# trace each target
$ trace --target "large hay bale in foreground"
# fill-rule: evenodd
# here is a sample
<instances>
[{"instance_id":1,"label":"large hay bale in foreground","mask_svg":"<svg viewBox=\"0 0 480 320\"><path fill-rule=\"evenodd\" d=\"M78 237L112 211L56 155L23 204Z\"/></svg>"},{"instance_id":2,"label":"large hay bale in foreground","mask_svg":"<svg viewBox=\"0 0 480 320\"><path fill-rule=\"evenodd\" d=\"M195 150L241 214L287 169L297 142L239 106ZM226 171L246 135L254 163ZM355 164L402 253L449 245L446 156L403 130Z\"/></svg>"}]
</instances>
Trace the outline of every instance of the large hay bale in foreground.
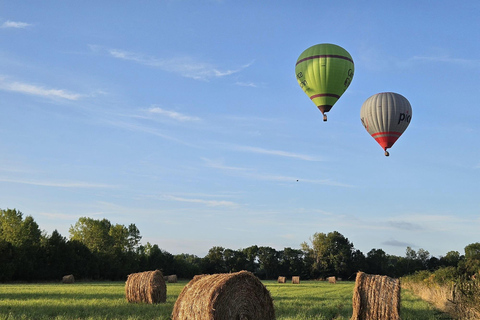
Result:
<instances>
[{"instance_id":1,"label":"large hay bale in foreground","mask_svg":"<svg viewBox=\"0 0 480 320\"><path fill-rule=\"evenodd\" d=\"M329 283L336 284L337 280L335 276L330 276L332 277L328 277L327 279Z\"/></svg>"},{"instance_id":2,"label":"large hay bale in foreground","mask_svg":"<svg viewBox=\"0 0 480 320\"><path fill-rule=\"evenodd\" d=\"M353 308L353 314L351 320L400 320L400 280L388 277L389 276L371 275L361 272L357 272L356 281L352 300Z\"/></svg>"},{"instance_id":3,"label":"large hay bale in foreground","mask_svg":"<svg viewBox=\"0 0 480 320\"><path fill-rule=\"evenodd\" d=\"M204 275L197 275L186 285L180 294L174 306L172 314L172 320L273 320L275 319L275 313L272 299L269 292L259 279L250 272L245 271L241 271L236 273Z\"/></svg>"},{"instance_id":4,"label":"large hay bale in foreground","mask_svg":"<svg viewBox=\"0 0 480 320\"><path fill-rule=\"evenodd\" d=\"M156 270L154 271L150 271L130 274L127 279L125 287L126 301L138 303L142 302L152 304L166 302L166 285L161 271Z\"/></svg>"},{"instance_id":5,"label":"large hay bale in foreground","mask_svg":"<svg viewBox=\"0 0 480 320\"><path fill-rule=\"evenodd\" d=\"M76 282L75 281L74 277L71 273L70 275L67 275L63 276L62 281L62 283L68 284Z\"/></svg>"},{"instance_id":6,"label":"large hay bale in foreground","mask_svg":"<svg viewBox=\"0 0 480 320\"><path fill-rule=\"evenodd\" d=\"M170 283L177 283L178 281L177 275L169 275L167 278L167 282Z\"/></svg>"},{"instance_id":7,"label":"large hay bale in foreground","mask_svg":"<svg viewBox=\"0 0 480 320\"><path fill-rule=\"evenodd\" d=\"M293 276L292 279L292 284L300 284L300 276Z\"/></svg>"},{"instance_id":8,"label":"large hay bale in foreground","mask_svg":"<svg viewBox=\"0 0 480 320\"><path fill-rule=\"evenodd\" d=\"M286 277L282 276L279 276L277 280L278 283L286 283Z\"/></svg>"}]
</instances>

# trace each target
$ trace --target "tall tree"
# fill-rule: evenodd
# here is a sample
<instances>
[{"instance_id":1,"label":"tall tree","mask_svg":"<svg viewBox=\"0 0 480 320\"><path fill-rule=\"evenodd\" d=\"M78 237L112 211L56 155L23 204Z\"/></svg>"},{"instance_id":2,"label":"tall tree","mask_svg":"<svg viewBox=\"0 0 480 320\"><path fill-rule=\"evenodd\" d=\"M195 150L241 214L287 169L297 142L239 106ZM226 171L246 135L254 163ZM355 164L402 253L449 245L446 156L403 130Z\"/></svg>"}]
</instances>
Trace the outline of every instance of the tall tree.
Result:
<instances>
[{"instance_id":1,"label":"tall tree","mask_svg":"<svg viewBox=\"0 0 480 320\"><path fill-rule=\"evenodd\" d=\"M251 271L249 272L255 273L258 267L258 245L254 245L249 247L242 249L242 251L246 259L246 270Z\"/></svg>"},{"instance_id":2,"label":"tall tree","mask_svg":"<svg viewBox=\"0 0 480 320\"><path fill-rule=\"evenodd\" d=\"M385 252L381 249L371 249L367 254L366 260L367 264L367 272L369 273L381 275L387 275L388 273L388 262L389 260Z\"/></svg>"},{"instance_id":3,"label":"tall tree","mask_svg":"<svg viewBox=\"0 0 480 320\"><path fill-rule=\"evenodd\" d=\"M205 273L222 273L227 272L225 263L224 254L225 248L218 246L214 246L208 251L207 255L203 258L202 263L202 268Z\"/></svg>"},{"instance_id":4,"label":"tall tree","mask_svg":"<svg viewBox=\"0 0 480 320\"><path fill-rule=\"evenodd\" d=\"M354 246L348 239L338 232L334 231L327 234L323 233L316 233L310 238L311 246L305 242L300 245L305 254L311 257L313 261L312 266L312 275L316 277L320 276L324 277L333 275L346 278L350 276L353 273L352 266Z\"/></svg>"},{"instance_id":5,"label":"tall tree","mask_svg":"<svg viewBox=\"0 0 480 320\"><path fill-rule=\"evenodd\" d=\"M23 220L23 213L14 209L0 210L0 239L10 243L14 246L31 245L39 245L41 237L41 232L38 225L31 216L27 216Z\"/></svg>"},{"instance_id":6,"label":"tall tree","mask_svg":"<svg viewBox=\"0 0 480 320\"><path fill-rule=\"evenodd\" d=\"M70 239L82 242L84 244L89 248L91 252L99 252L104 253L111 252L114 247L113 245L114 243L113 239L110 233L111 223L106 219L101 220L97 220L90 218L85 217L81 217L74 226L71 226L69 230L70 234Z\"/></svg>"},{"instance_id":7,"label":"tall tree","mask_svg":"<svg viewBox=\"0 0 480 320\"><path fill-rule=\"evenodd\" d=\"M265 274L265 279L271 279L276 278L278 275L277 269L278 270L279 261L278 252L274 248L262 246L258 248L258 259L260 268L259 273Z\"/></svg>"},{"instance_id":8,"label":"tall tree","mask_svg":"<svg viewBox=\"0 0 480 320\"><path fill-rule=\"evenodd\" d=\"M296 276L298 275L304 277L304 268L303 255L304 255L303 251L298 249L294 249L287 247L282 251L278 252L279 256L279 266L280 264L279 270L281 270L281 274L287 276Z\"/></svg>"},{"instance_id":9,"label":"tall tree","mask_svg":"<svg viewBox=\"0 0 480 320\"><path fill-rule=\"evenodd\" d=\"M478 243L473 243L468 245L464 248L465 252L465 267L467 272L471 275L475 274L476 273L480 273L480 242L476 242Z\"/></svg>"}]
</instances>

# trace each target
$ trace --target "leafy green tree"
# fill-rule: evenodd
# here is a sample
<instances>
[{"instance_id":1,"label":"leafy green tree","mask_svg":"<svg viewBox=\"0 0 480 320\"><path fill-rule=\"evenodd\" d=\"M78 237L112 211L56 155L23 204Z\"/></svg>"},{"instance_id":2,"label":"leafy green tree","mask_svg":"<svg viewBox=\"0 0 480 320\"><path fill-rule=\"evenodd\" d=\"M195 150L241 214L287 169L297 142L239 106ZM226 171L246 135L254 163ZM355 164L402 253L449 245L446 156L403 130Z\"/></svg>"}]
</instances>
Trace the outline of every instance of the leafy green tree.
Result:
<instances>
[{"instance_id":1,"label":"leafy green tree","mask_svg":"<svg viewBox=\"0 0 480 320\"><path fill-rule=\"evenodd\" d=\"M368 266L365 255L358 249L353 251L352 256L352 270L355 271L366 271L368 268ZM354 280L355 280L356 273L354 273L347 279Z\"/></svg>"},{"instance_id":2,"label":"leafy green tree","mask_svg":"<svg viewBox=\"0 0 480 320\"><path fill-rule=\"evenodd\" d=\"M102 252L103 253L108 253L113 251L114 239L110 233L111 223L107 219L97 220L81 216L74 226L71 226L69 230L70 234L70 239L73 240L79 241L86 245L89 250L94 253Z\"/></svg>"},{"instance_id":3,"label":"leafy green tree","mask_svg":"<svg viewBox=\"0 0 480 320\"><path fill-rule=\"evenodd\" d=\"M201 274L201 263L202 259L194 255L190 254L180 254L174 256L174 273L180 278L184 278L191 279L196 275Z\"/></svg>"},{"instance_id":4,"label":"leafy green tree","mask_svg":"<svg viewBox=\"0 0 480 320\"><path fill-rule=\"evenodd\" d=\"M147 242L148 248L146 252L147 254L147 265L149 270L153 270L157 269L161 270L164 275L168 275L173 274L174 268L174 256L168 252L159 248L158 244L151 245Z\"/></svg>"},{"instance_id":5,"label":"leafy green tree","mask_svg":"<svg viewBox=\"0 0 480 320\"><path fill-rule=\"evenodd\" d=\"M209 250L207 254L202 260L202 269L204 273L212 274L215 273L222 273L227 272L225 263L224 254L225 248L218 246L214 246Z\"/></svg>"},{"instance_id":6,"label":"leafy green tree","mask_svg":"<svg viewBox=\"0 0 480 320\"><path fill-rule=\"evenodd\" d=\"M279 260L279 267L280 275L289 276L287 277L296 276L301 276L303 279L306 274L304 271L303 251L298 249L293 249L288 247L283 250L278 252Z\"/></svg>"},{"instance_id":7,"label":"leafy green tree","mask_svg":"<svg viewBox=\"0 0 480 320\"><path fill-rule=\"evenodd\" d=\"M142 237L139 230L136 226L135 224L130 224L128 227L128 243L127 247L128 251L133 251L137 249L139 245L142 238Z\"/></svg>"},{"instance_id":8,"label":"leafy green tree","mask_svg":"<svg viewBox=\"0 0 480 320\"><path fill-rule=\"evenodd\" d=\"M279 261L278 252L274 248L262 246L258 248L258 258L260 270L259 268L259 275L262 276L264 275L266 279L271 279L276 278L278 275L277 269L278 271Z\"/></svg>"},{"instance_id":9,"label":"leafy green tree","mask_svg":"<svg viewBox=\"0 0 480 320\"><path fill-rule=\"evenodd\" d=\"M442 266L449 267L447 266L453 267L457 267L462 258L462 257L458 251L449 251L445 256L441 257L440 258L440 263Z\"/></svg>"},{"instance_id":10,"label":"leafy green tree","mask_svg":"<svg viewBox=\"0 0 480 320\"><path fill-rule=\"evenodd\" d=\"M367 266L367 273L375 274L380 275L387 275L388 273L388 262L389 262L387 254L381 249L371 249L367 254L366 258Z\"/></svg>"},{"instance_id":11,"label":"leafy green tree","mask_svg":"<svg viewBox=\"0 0 480 320\"><path fill-rule=\"evenodd\" d=\"M67 265L70 255L68 251L67 240L55 229L50 236L46 238L43 244L44 254L45 269L43 272L47 279L60 279L64 275L72 273L72 270L68 270Z\"/></svg>"},{"instance_id":12,"label":"leafy green tree","mask_svg":"<svg viewBox=\"0 0 480 320\"><path fill-rule=\"evenodd\" d=\"M305 242L301 244L302 249L306 255L312 258L312 276L316 278L320 276L323 277L334 275L344 278L348 278L353 273L352 266L354 248L352 243L346 238L338 232L334 231L327 234L323 233L315 233L311 239L310 237L311 246Z\"/></svg>"},{"instance_id":13,"label":"leafy green tree","mask_svg":"<svg viewBox=\"0 0 480 320\"><path fill-rule=\"evenodd\" d=\"M5 282L13 280L13 277L15 273L15 248L11 243L6 241L2 239L0 242L0 282Z\"/></svg>"},{"instance_id":14,"label":"leafy green tree","mask_svg":"<svg viewBox=\"0 0 480 320\"><path fill-rule=\"evenodd\" d=\"M9 243L13 246L15 255L13 263L15 266L15 270L12 280L33 280L41 276L41 271L39 267L42 256L41 248L42 234L38 225L31 216L27 216L23 220L23 213L14 209L9 209L5 210L0 210L0 241L4 241Z\"/></svg>"},{"instance_id":15,"label":"leafy green tree","mask_svg":"<svg viewBox=\"0 0 480 320\"><path fill-rule=\"evenodd\" d=\"M246 270L252 272L252 273L256 273L258 266L258 245L254 245L249 247L242 249L242 253L244 254L246 261Z\"/></svg>"},{"instance_id":16,"label":"leafy green tree","mask_svg":"<svg viewBox=\"0 0 480 320\"><path fill-rule=\"evenodd\" d=\"M227 272L236 272L247 269L246 268L246 257L243 251L239 250L225 249L224 252L224 257L226 269Z\"/></svg>"},{"instance_id":17,"label":"leafy green tree","mask_svg":"<svg viewBox=\"0 0 480 320\"><path fill-rule=\"evenodd\" d=\"M8 209L6 210L0 210L0 239L10 243L14 246L20 247L21 246L38 245L42 236L38 225L31 216L28 216L23 219L23 213L14 209Z\"/></svg>"},{"instance_id":18,"label":"leafy green tree","mask_svg":"<svg viewBox=\"0 0 480 320\"><path fill-rule=\"evenodd\" d=\"M417 252L417 259L422 267L423 268L427 269L428 267L428 265L427 265L430 258L430 253L426 250L422 248L420 248Z\"/></svg>"},{"instance_id":19,"label":"leafy green tree","mask_svg":"<svg viewBox=\"0 0 480 320\"><path fill-rule=\"evenodd\" d=\"M480 242L476 242L478 243L473 243L468 245L464 248L465 252L465 266L466 272L470 275L472 275L480 272Z\"/></svg>"}]
</instances>

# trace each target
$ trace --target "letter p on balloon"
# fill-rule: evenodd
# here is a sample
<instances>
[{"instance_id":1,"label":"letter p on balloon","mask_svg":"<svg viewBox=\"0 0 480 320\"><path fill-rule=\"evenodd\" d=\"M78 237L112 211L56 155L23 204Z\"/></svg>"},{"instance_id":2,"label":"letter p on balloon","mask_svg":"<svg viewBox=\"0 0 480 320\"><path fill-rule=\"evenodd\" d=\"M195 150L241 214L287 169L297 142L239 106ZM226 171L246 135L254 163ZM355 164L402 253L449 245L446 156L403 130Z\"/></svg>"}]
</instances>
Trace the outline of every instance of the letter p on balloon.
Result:
<instances>
[{"instance_id":1,"label":"letter p on balloon","mask_svg":"<svg viewBox=\"0 0 480 320\"><path fill-rule=\"evenodd\" d=\"M401 121L405 121L406 119L407 123L410 123L411 117L411 115L407 115L404 113L400 113L398 123L396 124L400 124Z\"/></svg>"}]
</instances>

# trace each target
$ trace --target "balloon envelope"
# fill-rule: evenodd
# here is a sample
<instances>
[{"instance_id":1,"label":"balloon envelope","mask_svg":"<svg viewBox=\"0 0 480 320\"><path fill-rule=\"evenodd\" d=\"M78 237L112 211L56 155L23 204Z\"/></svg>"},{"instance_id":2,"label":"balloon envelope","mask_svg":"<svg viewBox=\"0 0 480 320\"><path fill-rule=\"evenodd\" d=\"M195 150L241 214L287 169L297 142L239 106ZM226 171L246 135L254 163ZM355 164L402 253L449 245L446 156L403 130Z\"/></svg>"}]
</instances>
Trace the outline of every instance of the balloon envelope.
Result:
<instances>
[{"instance_id":1,"label":"balloon envelope","mask_svg":"<svg viewBox=\"0 0 480 320\"><path fill-rule=\"evenodd\" d=\"M341 47L333 44L318 44L307 49L301 54L297 60L295 70L298 83L302 89L324 115L324 121L326 121L326 117L325 113L329 111L349 86L353 78L354 72L354 65L353 60L349 53Z\"/></svg>"},{"instance_id":2,"label":"balloon envelope","mask_svg":"<svg viewBox=\"0 0 480 320\"><path fill-rule=\"evenodd\" d=\"M403 96L399 94L391 92L385 92L376 94L368 98L363 104L361 108L360 115L362 123L368 132L380 145L385 151L385 155L389 156L386 149L391 148L396 141L401 136L408 126L412 117L412 109L408 100Z\"/></svg>"}]
</instances>

